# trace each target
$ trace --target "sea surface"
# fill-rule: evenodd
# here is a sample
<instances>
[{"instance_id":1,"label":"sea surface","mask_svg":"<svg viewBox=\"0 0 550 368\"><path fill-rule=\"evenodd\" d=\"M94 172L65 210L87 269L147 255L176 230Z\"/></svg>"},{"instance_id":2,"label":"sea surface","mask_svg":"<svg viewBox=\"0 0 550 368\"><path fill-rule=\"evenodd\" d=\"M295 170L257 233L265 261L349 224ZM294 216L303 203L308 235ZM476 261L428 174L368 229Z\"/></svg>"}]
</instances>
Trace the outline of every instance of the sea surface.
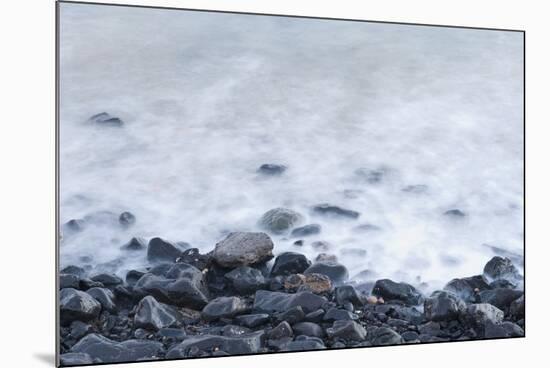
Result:
<instances>
[{"instance_id":1,"label":"sea surface","mask_svg":"<svg viewBox=\"0 0 550 368\"><path fill-rule=\"evenodd\" d=\"M123 276L128 269L146 267L145 253L126 253L119 248L135 236L187 242L207 253L230 231L259 231L257 223L264 212L281 206L303 213L306 223L320 223L323 231L297 247L287 234L274 235L275 254L290 250L301 252L314 259L319 252L310 243L319 240L330 243L328 251L349 268L351 277L366 269L379 277L440 287L452 278L479 274L494 252L487 244L523 256L523 34L512 32L149 9L61 3L60 46L60 214L62 223L101 211L132 212L138 221L127 229L107 222L90 225L80 233L63 237L60 250L61 264L90 264L99 270L104 263L116 264L115 272ZM357 220L324 219L311 214L312 205L329 203L362 213ZM123 120L123 128L96 126L88 117L104 111ZM256 171L264 163L285 164L289 169L279 177L264 177ZM443 213L456 208L466 216L448 216ZM378 227L370 231L357 231L358 224ZM379 172L378 181L363 173Z\"/></svg>"}]
</instances>

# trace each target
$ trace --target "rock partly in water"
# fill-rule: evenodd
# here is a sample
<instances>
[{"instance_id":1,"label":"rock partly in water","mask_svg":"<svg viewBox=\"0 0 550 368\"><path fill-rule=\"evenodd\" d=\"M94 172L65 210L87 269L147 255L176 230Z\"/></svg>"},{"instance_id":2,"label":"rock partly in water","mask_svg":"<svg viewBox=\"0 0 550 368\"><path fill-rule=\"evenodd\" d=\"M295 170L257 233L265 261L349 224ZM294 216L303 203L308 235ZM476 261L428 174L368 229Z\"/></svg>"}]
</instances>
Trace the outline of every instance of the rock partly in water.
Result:
<instances>
[{"instance_id":1,"label":"rock partly in water","mask_svg":"<svg viewBox=\"0 0 550 368\"><path fill-rule=\"evenodd\" d=\"M178 257L180 257L184 249L182 249L178 246L162 239L157 237L150 239L147 250L147 259L151 262L175 262Z\"/></svg>"},{"instance_id":2,"label":"rock partly in water","mask_svg":"<svg viewBox=\"0 0 550 368\"><path fill-rule=\"evenodd\" d=\"M484 270L484 274L488 277L493 280L507 280L511 281L516 280L520 277L517 268L515 267L510 259L498 256L495 256L485 265Z\"/></svg>"},{"instance_id":3,"label":"rock partly in water","mask_svg":"<svg viewBox=\"0 0 550 368\"><path fill-rule=\"evenodd\" d=\"M98 274L92 277L91 278L92 281L99 282L103 284L105 286L114 286L119 285L123 283L123 280L116 275L107 273L101 273L103 274Z\"/></svg>"},{"instance_id":4,"label":"rock partly in water","mask_svg":"<svg viewBox=\"0 0 550 368\"><path fill-rule=\"evenodd\" d=\"M257 264L270 260L273 256L272 252L274 244L268 235L264 233L243 232L230 233L224 240L216 244L212 255L215 262L223 267L232 268Z\"/></svg>"},{"instance_id":5,"label":"rock partly in water","mask_svg":"<svg viewBox=\"0 0 550 368\"><path fill-rule=\"evenodd\" d=\"M333 284L339 284L344 282L349 279L349 274L347 268L341 264L336 262L328 261L320 261L315 263L305 270L304 274L308 274L315 273L324 275L328 276L331 280Z\"/></svg>"},{"instance_id":6,"label":"rock partly in water","mask_svg":"<svg viewBox=\"0 0 550 368\"><path fill-rule=\"evenodd\" d=\"M268 211L260 218L259 222L259 226L263 229L274 234L283 234L288 232L294 227L303 221L303 216L297 212L293 210L285 208L276 208Z\"/></svg>"},{"instance_id":7,"label":"rock partly in water","mask_svg":"<svg viewBox=\"0 0 550 368\"><path fill-rule=\"evenodd\" d=\"M480 275L469 277L463 278L459 278L451 280L444 288L445 291L449 291L455 294L468 303L473 302L479 301L479 293L482 291L491 289L484 276Z\"/></svg>"},{"instance_id":8,"label":"rock partly in water","mask_svg":"<svg viewBox=\"0 0 550 368\"><path fill-rule=\"evenodd\" d=\"M142 238L138 237L133 237L132 239L121 247L121 249L133 251L144 250L147 246L146 240Z\"/></svg>"},{"instance_id":9,"label":"rock partly in water","mask_svg":"<svg viewBox=\"0 0 550 368\"><path fill-rule=\"evenodd\" d=\"M285 252L279 255L278 255L271 271L271 276L286 276L294 274L303 273L310 265L311 267L311 263L303 254L292 252Z\"/></svg>"},{"instance_id":10,"label":"rock partly in water","mask_svg":"<svg viewBox=\"0 0 550 368\"><path fill-rule=\"evenodd\" d=\"M499 289L487 290L480 293L480 301L483 303L488 303L495 306L500 309L504 310L509 307L512 302L519 298L523 295L523 291L511 289L503 288L497 288Z\"/></svg>"},{"instance_id":11,"label":"rock partly in water","mask_svg":"<svg viewBox=\"0 0 550 368\"><path fill-rule=\"evenodd\" d=\"M466 217L466 213L458 209L451 209L444 212L443 215L450 218L458 219Z\"/></svg>"},{"instance_id":12,"label":"rock partly in water","mask_svg":"<svg viewBox=\"0 0 550 368\"><path fill-rule=\"evenodd\" d=\"M332 205L325 203L316 205L311 209L314 214L332 217L354 219L360 218L360 213L356 211L351 210L342 208L338 206Z\"/></svg>"},{"instance_id":13,"label":"rock partly in water","mask_svg":"<svg viewBox=\"0 0 550 368\"><path fill-rule=\"evenodd\" d=\"M143 328L149 330L159 330L166 327L171 327L177 324L181 317L180 313L173 307L160 303L152 296L146 296L138 303L134 318L134 326L137 328Z\"/></svg>"}]
</instances>

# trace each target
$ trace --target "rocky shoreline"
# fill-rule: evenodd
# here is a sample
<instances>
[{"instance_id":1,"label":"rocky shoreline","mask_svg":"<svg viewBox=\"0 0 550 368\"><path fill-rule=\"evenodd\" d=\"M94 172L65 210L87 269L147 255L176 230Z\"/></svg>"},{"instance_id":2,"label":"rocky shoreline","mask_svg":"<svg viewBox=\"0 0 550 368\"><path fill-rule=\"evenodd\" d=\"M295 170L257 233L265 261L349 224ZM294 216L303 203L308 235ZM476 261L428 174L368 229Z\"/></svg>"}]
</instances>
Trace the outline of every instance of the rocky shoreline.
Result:
<instances>
[{"instance_id":1,"label":"rocky shoreline","mask_svg":"<svg viewBox=\"0 0 550 368\"><path fill-rule=\"evenodd\" d=\"M123 247L129 252L145 252L150 266L143 270L130 270L124 279L109 273L93 274L93 269L71 265L60 270L59 287L61 366L102 363L140 361L292 351L345 348L513 337L524 337L524 306L523 277L508 257L494 256L478 275L450 280L443 289L426 295L415 286L386 279L376 279L360 282L350 279L347 268L329 255L318 257L314 262L298 252L285 252L274 257L272 238L265 232L237 232L229 234L208 254L200 254L198 249L156 238L147 241L135 237ZM276 211L263 216L261 221L272 228L271 233L291 229L298 218L293 214ZM355 216L355 212L324 204L317 207L319 213L337 216ZM299 237L319 230L312 225L292 230ZM135 221L127 212L120 221Z\"/></svg>"}]
</instances>

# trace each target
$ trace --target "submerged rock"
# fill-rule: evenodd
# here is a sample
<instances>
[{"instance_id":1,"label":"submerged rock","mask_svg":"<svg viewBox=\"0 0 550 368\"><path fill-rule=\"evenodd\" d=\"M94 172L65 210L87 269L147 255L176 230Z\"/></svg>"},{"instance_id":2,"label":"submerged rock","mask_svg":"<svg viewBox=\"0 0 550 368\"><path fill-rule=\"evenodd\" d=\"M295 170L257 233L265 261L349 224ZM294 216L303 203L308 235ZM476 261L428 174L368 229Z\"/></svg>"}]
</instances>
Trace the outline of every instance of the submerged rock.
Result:
<instances>
[{"instance_id":1,"label":"submerged rock","mask_svg":"<svg viewBox=\"0 0 550 368\"><path fill-rule=\"evenodd\" d=\"M135 224L136 220L136 219L135 215L130 212L126 211L122 213L121 213L119 217L119 223L124 227L129 227Z\"/></svg>"},{"instance_id":2,"label":"submerged rock","mask_svg":"<svg viewBox=\"0 0 550 368\"><path fill-rule=\"evenodd\" d=\"M359 218L360 214L359 212L347 209L342 208L338 206L332 205L325 203L319 204L313 207L312 210L314 214L343 218L355 219Z\"/></svg>"},{"instance_id":3,"label":"submerged rock","mask_svg":"<svg viewBox=\"0 0 550 368\"><path fill-rule=\"evenodd\" d=\"M104 112L93 115L89 118L89 122L93 123L99 126L118 127L122 127L124 124L122 120L120 118L111 116L111 115L105 112Z\"/></svg>"},{"instance_id":4,"label":"submerged rock","mask_svg":"<svg viewBox=\"0 0 550 368\"><path fill-rule=\"evenodd\" d=\"M462 218L466 217L466 213L458 209L452 209L444 212L443 215L452 218Z\"/></svg>"},{"instance_id":5,"label":"submerged rock","mask_svg":"<svg viewBox=\"0 0 550 368\"><path fill-rule=\"evenodd\" d=\"M303 221L303 216L297 212L290 209L284 208L276 208L268 211L260 218L259 222L259 226L265 230L270 232L274 234L283 234L287 232L298 224Z\"/></svg>"},{"instance_id":6,"label":"submerged rock","mask_svg":"<svg viewBox=\"0 0 550 368\"><path fill-rule=\"evenodd\" d=\"M246 266L265 262L273 258L272 250L274 245L272 241L268 235L264 233L243 232L230 233L224 240L216 244L212 256L214 261L222 267L233 268L241 266Z\"/></svg>"},{"instance_id":7,"label":"submerged rock","mask_svg":"<svg viewBox=\"0 0 550 368\"><path fill-rule=\"evenodd\" d=\"M302 237L320 234L321 232L321 226L318 224L309 224L304 226L293 229L291 233L291 237Z\"/></svg>"},{"instance_id":8,"label":"submerged rock","mask_svg":"<svg viewBox=\"0 0 550 368\"><path fill-rule=\"evenodd\" d=\"M305 270L304 274L308 274L315 273L325 275L329 277L334 284L338 284L344 282L349 278L349 274L347 268L343 265L336 262L328 261L320 261L315 263Z\"/></svg>"},{"instance_id":9,"label":"submerged rock","mask_svg":"<svg viewBox=\"0 0 550 368\"><path fill-rule=\"evenodd\" d=\"M258 168L257 172L264 175L271 176L278 176L283 174L287 169L288 168L284 165L276 164L263 164Z\"/></svg>"}]
</instances>

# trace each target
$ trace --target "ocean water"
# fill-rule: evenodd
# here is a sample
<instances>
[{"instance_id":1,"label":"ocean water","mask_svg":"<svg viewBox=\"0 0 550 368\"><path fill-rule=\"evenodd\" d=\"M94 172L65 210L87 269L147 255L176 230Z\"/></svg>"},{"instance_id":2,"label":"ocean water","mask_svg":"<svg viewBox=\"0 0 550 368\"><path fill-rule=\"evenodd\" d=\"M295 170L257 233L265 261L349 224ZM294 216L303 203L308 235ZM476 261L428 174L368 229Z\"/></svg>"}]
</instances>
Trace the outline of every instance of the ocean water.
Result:
<instances>
[{"instance_id":1,"label":"ocean water","mask_svg":"<svg viewBox=\"0 0 550 368\"><path fill-rule=\"evenodd\" d=\"M61 4L60 39L60 208L61 223L101 211L130 211L138 218L135 225L126 229L106 223L88 226L83 232L63 237L60 250L61 265L90 264L99 269L103 263L119 259L115 272L123 276L128 269L146 267L145 253L127 254L119 248L134 236L187 242L207 253L229 231L258 231L257 223L262 214L275 207L286 207L304 214L305 223L320 223L322 232L296 247L287 235L272 236L276 254L290 249L307 254L312 260L319 252L309 245L318 239L330 243L329 252L349 268L351 276L368 269L380 277L415 283L426 282L433 290L455 277L479 274L493 253L488 244L523 256L523 42L521 33L416 26L68 4ZM357 220L322 219L310 214L311 205L327 202L362 213ZM104 111L125 121L123 128L99 127L87 121L90 116ZM263 177L255 171L264 163L284 164L289 168L281 177ZM373 183L355 172L359 169L382 171L381 180ZM376 225L379 231L356 232L355 227L365 224ZM467 216L455 219L442 213L457 208ZM361 249L365 253L350 253L348 249ZM402 190L416 184L417 191Z\"/></svg>"}]
</instances>

